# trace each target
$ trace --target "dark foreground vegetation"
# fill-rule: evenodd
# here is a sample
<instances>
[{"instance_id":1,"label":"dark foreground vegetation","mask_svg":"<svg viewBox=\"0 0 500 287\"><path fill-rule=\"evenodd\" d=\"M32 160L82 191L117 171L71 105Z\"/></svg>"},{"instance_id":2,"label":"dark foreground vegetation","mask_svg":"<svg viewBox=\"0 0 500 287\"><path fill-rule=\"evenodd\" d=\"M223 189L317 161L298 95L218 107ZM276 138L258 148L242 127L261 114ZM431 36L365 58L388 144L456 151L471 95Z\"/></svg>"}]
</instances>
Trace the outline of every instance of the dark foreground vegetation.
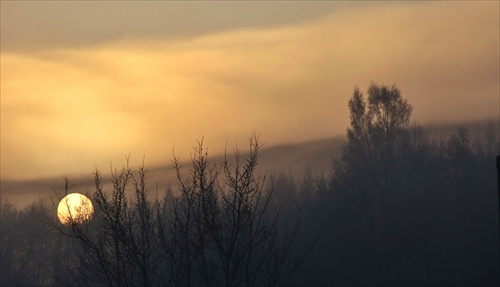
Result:
<instances>
[{"instance_id":1,"label":"dark foreground vegetation","mask_svg":"<svg viewBox=\"0 0 500 287\"><path fill-rule=\"evenodd\" d=\"M494 160L499 148L498 136L493 123L474 136L463 126L449 137L429 138L419 126L411 123L412 108L397 88L371 84L366 99L357 88L349 102L351 124L347 131L347 142L338 158L333 159L332 169L314 175L310 166L300 178L285 173L261 174L257 169L261 144L256 134L250 138L250 150L245 157L238 152L228 155L222 162L210 163L201 141L195 149L189 174L182 174L179 159L173 161L177 175L177 184L166 191L148 188L147 171L144 167L134 170L127 166L113 174L111 183L105 183L99 172L95 171L95 191L90 195L96 211L90 224L63 226L56 219L53 204L40 201L19 210L8 199L2 198L0 217L1 230L0 285L185 286L351 285L403 285L490 286L500 284L500 263L496 174ZM67 180L63 197L72 187Z\"/></svg>"}]
</instances>

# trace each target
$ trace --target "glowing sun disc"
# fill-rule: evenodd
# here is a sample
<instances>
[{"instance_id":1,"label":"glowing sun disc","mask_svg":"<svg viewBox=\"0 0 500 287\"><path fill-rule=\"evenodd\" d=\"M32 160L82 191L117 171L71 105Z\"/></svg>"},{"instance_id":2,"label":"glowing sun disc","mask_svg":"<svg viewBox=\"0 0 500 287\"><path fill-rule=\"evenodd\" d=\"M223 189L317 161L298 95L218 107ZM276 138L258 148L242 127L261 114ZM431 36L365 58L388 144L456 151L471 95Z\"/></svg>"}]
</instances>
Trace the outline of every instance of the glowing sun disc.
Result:
<instances>
[{"instance_id":1,"label":"glowing sun disc","mask_svg":"<svg viewBox=\"0 0 500 287\"><path fill-rule=\"evenodd\" d=\"M57 209L57 214L59 219L62 224L66 225L79 224L83 224L91 220L94 212L94 209L91 200L83 194L76 193L72 193L65 196L60 202Z\"/></svg>"}]
</instances>

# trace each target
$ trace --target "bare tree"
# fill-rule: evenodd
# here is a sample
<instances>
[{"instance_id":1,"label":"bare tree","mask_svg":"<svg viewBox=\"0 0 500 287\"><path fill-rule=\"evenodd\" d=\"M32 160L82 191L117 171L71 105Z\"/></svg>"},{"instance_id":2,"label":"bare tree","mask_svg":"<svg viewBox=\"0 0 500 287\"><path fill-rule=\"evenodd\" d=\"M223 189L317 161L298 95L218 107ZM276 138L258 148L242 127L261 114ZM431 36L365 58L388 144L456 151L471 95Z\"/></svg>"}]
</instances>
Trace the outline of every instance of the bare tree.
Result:
<instances>
[{"instance_id":1,"label":"bare tree","mask_svg":"<svg viewBox=\"0 0 500 287\"><path fill-rule=\"evenodd\" d=\"M70 223L65 226L56 225L62 233L74 239L79 249L69 266L75 279L82 285L103 284L109 286L148 286L169 285L178 286L213 285L235 286L278 285L302 263L302 256L294 257L291 252L298 230L298 221L292 226L278 226L279 210L270 210L270 203L274 193L274 184L267 184L266 175L257 175L258 151L262 145L255 133L250 139L250 152L243 161L237 148L234 152L234 161L230 161L227 155L220 165L209 163L208 154L203 149L203 141L199 142L193 154L190 175L184 179L179 158L174 157L173 164L176 171L178 185L176 189L169 189L164 198L151 200L146 185L146 169L142 166L137 172L126 166L119 172L113 171L111 181L112 189L110 193L106 193L100 171L95 172L95 191L93 195L95 214L91 222L81 221L69 216ZM131 200L127 197L132 193L136 196Z\"/></svg>"},{"instance_id":2,"label":"bare tree","mask_svg":"<svg viewBox=\"0 0 500 287\"><path fill-rule=\"evenodd\" d=\"M179 158L174 158L174 166L177 172L178 184L178 195L174 198L173 214L171 224L171 239L174 246L171 261L173 265L173 282L177 285L236 286L277 285L297 268L301 260L292 258L291 251L298 229L298 223L289 229L278 227L279 212L270 210L270 203L274 193L274 184L266 185L266 175L258 175L256 170L261 143L255 133L250 139L250 151L243 162L238 149L234 149L234 162L230 161L227 155L220 166L208 162L208 154L203 152L203 143L200 141L194 152L190 177L186 179L182 176Z\"/></svg>"},{"instance_id":3,"label":"bare tree","mask_svg":"<svg viewBox=\"0 0 500 287\"><path fill-rule=\"evenodd\" d=\"M96 207L96 213L92 221L88 223L72 219L66 227L58 226L59 230L64 234L74 238L80 249L70 268L77 282L82 285L97 284L104 284L108 286L150 286L157 283L156 269L163 257L158 251L160 243L158 227L156 206L148 198L149 193L146 187L146 170L142 166L138 171L137 176L127 164L120 172L114 171L111 178L112 190L110 194L104 191L102 176L99 171L95 171L95 191L93 197ZM135 195L135 200L128 200L127 191L131 184Z\"/></svg>"}]
</instances>

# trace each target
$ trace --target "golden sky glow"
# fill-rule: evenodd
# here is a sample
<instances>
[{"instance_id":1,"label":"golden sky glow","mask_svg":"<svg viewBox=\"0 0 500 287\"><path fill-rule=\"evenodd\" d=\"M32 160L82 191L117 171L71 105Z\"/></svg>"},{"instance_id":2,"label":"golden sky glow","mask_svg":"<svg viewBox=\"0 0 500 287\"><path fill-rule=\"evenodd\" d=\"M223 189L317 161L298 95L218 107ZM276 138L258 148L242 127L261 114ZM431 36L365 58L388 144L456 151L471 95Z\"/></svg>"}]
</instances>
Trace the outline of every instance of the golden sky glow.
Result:
<instances>
[{"instance_id":1,"label":"golden sky glow","mask_svg":"<svg viewBox=\"0 0 500 287\"><path fill-rule=\"evenodd\" d=\"M6 32L8 45L1 52L1 178L17 179L66 174L91 173L96 165L107 171L110 162L122 163L125 155L132 153L132 162L139 162L145 154L147 164L168 164L174 145L177 155L187 159L196 139L204 137L211 153L223 151L226 140L231 147L235 141L243 145L253 130L261 133L261 138L270 144L311 139L344 134L348 121L347 101L355 85L364 90L371 81L391 84L395 82L414 107L414 119L421 123L498 118L499 91L499 2L421 2L347 6L343 5L327 14L276 25L226 27L183 37L128 36L107 38L100 34L99 39L82 44L46 43L41 37L39 50L21 38L19 47L9 43L17 40L7 24L19 29L41 18L2 21L2 33ZM20 13L20 5L2 3L2 13ZM213 2L223 8L226 2ZM62 20L72 23L71 17L67 16ZM90 28L83 35L93 35Z\"/></svg>"}]
</instances>

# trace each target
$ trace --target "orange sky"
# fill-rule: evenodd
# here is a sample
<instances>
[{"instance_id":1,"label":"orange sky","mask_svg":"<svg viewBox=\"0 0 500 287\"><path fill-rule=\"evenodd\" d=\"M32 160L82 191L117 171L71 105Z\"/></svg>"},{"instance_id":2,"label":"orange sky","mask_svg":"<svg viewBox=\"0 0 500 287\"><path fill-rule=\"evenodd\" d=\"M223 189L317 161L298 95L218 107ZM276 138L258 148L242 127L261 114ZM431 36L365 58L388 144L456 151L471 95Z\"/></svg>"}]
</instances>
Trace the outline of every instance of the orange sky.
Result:
<instances>
[{"instance_id":1,"label":"orange sky","mask_svg":"<svg viewBox=\"0 0 500 287\"><path fill-rule=\"evenodd\" d=\"M1 99L1 178L20 179L92 172L95 167L108 171L110 161L120 166L126 154L131 153L133 163L140 162L144 154L148 165L169 164L174 146L177 154L186 159L198 139L204 137L211 154L223 151L226 141L230 147L235 143L245 146L252 131L257 131L268 145L344 134L348 121L347 102L356 84L364 91L371 81L397 85L414 106L414 119L421 123L458 121L490 118L497 119L499 110L499 2L426 2L380 2L368 4L322 3L294 4L282 9L287 2L275 2L272 7L241 7L231 2L211 2L202 4L204 10L183 10L174 3L167 7L151 7L146 4L115 2L118 8L106 14L96 2L89 4L77 2L78 7L58 2L2 2ZM161 17L161 8L167 15L179 15L170 21ZM108 2L101 7L110 9ZM130 15L137 17L130 23Z\"/></svg>"}]
</instances>

